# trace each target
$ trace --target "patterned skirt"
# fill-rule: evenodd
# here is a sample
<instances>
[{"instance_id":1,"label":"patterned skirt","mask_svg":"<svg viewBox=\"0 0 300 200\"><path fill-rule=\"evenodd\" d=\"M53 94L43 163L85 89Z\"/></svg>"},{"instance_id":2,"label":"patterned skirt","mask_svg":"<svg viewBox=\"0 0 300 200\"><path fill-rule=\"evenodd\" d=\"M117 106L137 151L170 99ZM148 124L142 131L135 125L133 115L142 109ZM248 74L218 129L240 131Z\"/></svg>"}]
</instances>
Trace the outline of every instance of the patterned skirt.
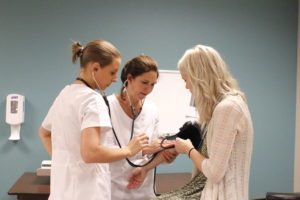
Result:
<instances>
[{"instance_id":1,"label":"patterned skirt","mask_svg":"<svg viewBox=\"0 0 300 200\"><path fill-rule=\"evenodd\" d=\"M185 185L179 189L175 190L162 194L154 199L152 200L199 200L200 198L206 182L206 178L202 172L198 172L194 178L189 182ZM204 139L203 144L199 150L198 151L203 155L208 158L207 154L207 150L206 139Z\"/></svg>"}]
</instances>

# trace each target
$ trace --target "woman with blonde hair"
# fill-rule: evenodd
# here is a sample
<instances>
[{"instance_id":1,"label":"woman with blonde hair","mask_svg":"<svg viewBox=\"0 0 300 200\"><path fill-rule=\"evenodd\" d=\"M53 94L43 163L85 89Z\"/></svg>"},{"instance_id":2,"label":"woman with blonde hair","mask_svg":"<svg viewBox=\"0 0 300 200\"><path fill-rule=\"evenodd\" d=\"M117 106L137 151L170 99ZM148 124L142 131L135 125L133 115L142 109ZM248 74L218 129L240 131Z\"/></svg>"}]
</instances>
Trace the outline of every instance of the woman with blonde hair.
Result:
<instances>
[{"instance_id":1,"label":"woman with blonde hair","mask_svg":"<svg viewBox=\"0 0 300 200\"><path fill-rule=\"evenodd\" d=\"M199 114L200 123L207 126L207 133L206 135L208 158L195 150L190 141L177 138L175 146L177 152L187 154L194 164L197 170L202 172L207 179L206 183L201 195L201 199L210 200L218 200L222 199L229 200L247 200L249 183L250 168L253 140L253 129L251 117L245 96L238 86L237 82L230 73L225 63L217 51L211 47L202 45L198 45L193 48L186 51L178 64L183 79L186 83L186 86L195 98L195 104Z\"/></svg>"}]
</instances>

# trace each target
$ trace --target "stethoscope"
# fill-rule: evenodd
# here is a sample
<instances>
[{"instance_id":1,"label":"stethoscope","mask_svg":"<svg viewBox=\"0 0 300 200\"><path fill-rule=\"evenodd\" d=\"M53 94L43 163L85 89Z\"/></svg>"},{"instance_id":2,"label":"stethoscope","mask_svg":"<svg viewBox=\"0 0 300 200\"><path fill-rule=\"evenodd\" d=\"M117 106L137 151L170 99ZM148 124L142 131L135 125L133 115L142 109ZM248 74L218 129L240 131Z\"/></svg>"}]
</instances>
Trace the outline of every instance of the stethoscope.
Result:
<instances>
[{"instance_id":1,"label":"stethoscope","mask_svg":"<svg viewBox=\"0 0 300 200\"><path fill-rule=\"evenodd\" d=\"M154 159L162 150L153 154L152 156L146 163L142 164L136 164L131 161L127 158L126 159L127 163L131 166L135 168L139 167L143 167L147 165L153 161ZM135 110L131 103L131 101L128 94L128 90L126 93L127 93L129 99L132 115L133 113L133 118L131 126L131 130L130 139L131 140L133 136L135 119L136 119L141 112L142 111L142 107L138 114L135 114ZM101 94L108 109L109 114L111 122L112 123L111 111L110 109L109 102L106 95L105 95L104 91L101 90L96 80L95 79L94 74L92 74L95 82L98 87ZM156 184L156 167L154 168L153 181L153 190L155 195L157 196L161 195L156 193L155 182ZM121 144L117 135L112 125L112 130L115 138L118 144L119 148L122 148ZM78 80L85 84L88 87L92 89L93 89L85 80L79 77L77 77L76 80ZM125 89L126 87L125 82L124 84L123 83ZM167 148L163 148L163 150L165 149ZM143 108L143 103L142 106Z\"/></svg>"},{"instance_id":2,"label":"stethoscope","mask_svg":"<svg viewBox=\"0 0 300 200\"><path fill-rule=\"evenodd\" d=\"M161 140L160 145L162 149L168 149L173 148L176 146L174 145L168 146L164 146L164 142L167 140L177 140L175 139L179 136L176 136L180 133L177 133L177 134L169 136L166 136ZM205 124L201 129L202 134L201 136L201 140L197 146L194 146L194 148L198 150L199 149L200 149L203 144L205 138L207 133L207 124Z\"/></svg>"},{"instance_id":3,"label":"stethoscope","mask_svg":"<svg viewBox=\"0 0 300 200\"><path fill-rule=\"evenodd\" d=\"M132 121L131 127L130 140L133 138L134 128L135 121L139 114L141 113L144 101L143 101L141 109L139 113L136 113L135 109L132 105L130 98L128 94L128 91L126 91L127 96L129 101L131 111L133 116ZM131 159L127 158L126 159L126 160L130 166L135 167L133 168L139 167L143 167L147 165L153 161L153 160L157 155L160 151L155 153L152 156L146 163L142 164L136 164L129 160ZM93 78L100 91L101 95L103 98L106 105L107 106L111 122L112 124L112 120L110 107L109 102L106 95L105 95L104 91L100 90L100 88L93 75ZM115 138L120 149L122 146L113 126L112 125L112 130ZM92 89L93 89L90 84L89 84L83 79L79 77L77 77L76 80L78 80L85 84L88 87ZM123 85L126 90L126 80Z\"/></svg>"},{"instance_id":4,"label":"stethoscope","mask_svg":"<svg viewBox=\"0 0 300 200\"><path fill-rule=\"evenodd\" d=\"M133 138L134 128L135 121L141 112L143 107L143 106L145 99L142 103L142 105L140 111L137 113L131 102L128 92L126 89L126 80L123 85L128 99L129 101L131 112L133 116L132 120L130 137L129 141ZM152 162L154 158L158 155L159 152L155 152L157 153L152 154L152 156L146 163L142 164L136 164L132 162L129 158L126 158L126 160L130 166L134 167L135 168L139 167L143 167L147 165ZM112 125L112 130L115 138L120 149L122 146L118 137ZM107 96L103 96L104 99L106 99L105 102L108 108L110 117L112 120L111 113L109 103L106 97Z\"/></svg>"}]
</instances>

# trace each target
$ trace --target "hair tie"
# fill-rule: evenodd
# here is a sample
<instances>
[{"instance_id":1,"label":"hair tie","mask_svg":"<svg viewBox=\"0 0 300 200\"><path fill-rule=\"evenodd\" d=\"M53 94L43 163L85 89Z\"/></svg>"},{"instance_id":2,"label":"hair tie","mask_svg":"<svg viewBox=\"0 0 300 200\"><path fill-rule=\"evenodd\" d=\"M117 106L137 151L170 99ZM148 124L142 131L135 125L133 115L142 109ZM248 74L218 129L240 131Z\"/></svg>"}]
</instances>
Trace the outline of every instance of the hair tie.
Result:
<instances>
[{"instance_id":1,"label":"hair tie","mask_svg":"<svg viewBox=\"0 0 300 200\"><path fill-rule=\"evenodd\" d=\"M83 53L84 47L82 46L80 46L77 54L79 58L80 57L84 54Z\"/></svg>"}]
</instances>

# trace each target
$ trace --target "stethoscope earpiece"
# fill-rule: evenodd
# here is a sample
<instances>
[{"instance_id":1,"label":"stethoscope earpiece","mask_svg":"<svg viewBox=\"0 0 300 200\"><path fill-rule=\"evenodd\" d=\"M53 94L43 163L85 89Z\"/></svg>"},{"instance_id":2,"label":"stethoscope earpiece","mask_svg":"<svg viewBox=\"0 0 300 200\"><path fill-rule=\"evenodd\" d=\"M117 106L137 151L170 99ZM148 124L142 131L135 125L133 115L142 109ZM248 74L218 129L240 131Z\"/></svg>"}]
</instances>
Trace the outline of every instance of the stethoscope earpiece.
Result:
<instances>
[{"instance_id":1,"label":"stethoscope earpiece","mask_svg":"<svg viewBox=\"0 0 300 200\"><path fill-rule=\"evenodd\" d=\"M126 90L126 88L128 84L128 80L125 80L123 84L124 89Z\"/></svg>"}]
</instances>

